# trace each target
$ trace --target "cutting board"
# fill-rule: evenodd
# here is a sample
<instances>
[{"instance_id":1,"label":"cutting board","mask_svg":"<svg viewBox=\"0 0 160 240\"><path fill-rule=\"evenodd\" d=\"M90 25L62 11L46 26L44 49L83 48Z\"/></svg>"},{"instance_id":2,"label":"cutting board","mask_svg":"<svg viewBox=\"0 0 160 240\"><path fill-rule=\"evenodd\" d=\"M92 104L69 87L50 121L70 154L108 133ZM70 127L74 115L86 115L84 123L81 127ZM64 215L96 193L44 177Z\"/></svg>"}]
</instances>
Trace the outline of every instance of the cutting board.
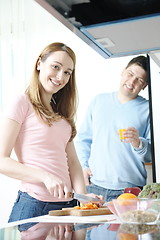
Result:
<instances>
[{"instance_id":1,"label":"cutting board","mask_svg":"<svg viewBox=\"0 0 160 240\"><path fill-rule=\"evenodd\" d=\"M61 210L55 210L49 211L49 215L52 216L70 216L68 215L75 216L86 216L101 215L105 215L112 214L112 213L108 208L108 207L104 206L106 207L102 207L97 209L88 209L84 210L72 208L64 208Z\"/></svg>"}]
</instances>

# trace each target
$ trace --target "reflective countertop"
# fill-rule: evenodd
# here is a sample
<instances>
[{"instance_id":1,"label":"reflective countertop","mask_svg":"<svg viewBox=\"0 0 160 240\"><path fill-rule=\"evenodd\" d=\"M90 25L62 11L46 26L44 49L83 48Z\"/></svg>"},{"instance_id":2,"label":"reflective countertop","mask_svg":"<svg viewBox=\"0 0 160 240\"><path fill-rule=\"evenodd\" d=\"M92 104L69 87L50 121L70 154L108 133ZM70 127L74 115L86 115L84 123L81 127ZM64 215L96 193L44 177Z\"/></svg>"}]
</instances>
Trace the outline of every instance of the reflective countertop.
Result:
<instances>
[{"instance_id":1,"label":"reflective countertop","mask_svg":"<svg viewBox=\"0 0 160 240\"><path fill-rule=\"evenodd\" d=\"M65 222L65 218L61 217L59 222L54 218L46 216L42 216L37 218L29 219L7 224L0 229L0 240L156 240L160 239L160 225L130 224L121 224L116 220L112 219L114 218L110 216L108 221L100 222L97 221L89 223L89 221L85 222L85 218L81 217L81 222L75 223L71 221Z\"/></svg>"}]
</instances>

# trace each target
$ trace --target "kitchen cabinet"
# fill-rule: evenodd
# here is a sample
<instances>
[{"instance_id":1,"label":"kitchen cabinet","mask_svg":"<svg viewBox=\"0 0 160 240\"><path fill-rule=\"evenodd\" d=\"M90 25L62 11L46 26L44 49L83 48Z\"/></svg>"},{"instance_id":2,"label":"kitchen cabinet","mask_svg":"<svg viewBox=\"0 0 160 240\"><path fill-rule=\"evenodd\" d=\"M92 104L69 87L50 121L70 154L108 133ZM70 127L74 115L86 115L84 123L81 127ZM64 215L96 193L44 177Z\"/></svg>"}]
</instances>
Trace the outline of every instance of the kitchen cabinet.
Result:
<instances>
[{"instance_id":1,"label":"kitchen cabinet","mask_svg":"<svg viewBox=\"0 0 160 240\"><path fill-rule=\"evenodd\" d=\"M160 31L158 31L160 24L160 5L159 0L151 0L141 1L137 0L133 1L125 0L102 0L98 1L92 0L59 0L61 1L53 0L34 0L38 3L85 42L105 58L114 57L118 57L142 53L152 53L152 56L156 62L160 65Z\"/></svg>"}]
</instances>

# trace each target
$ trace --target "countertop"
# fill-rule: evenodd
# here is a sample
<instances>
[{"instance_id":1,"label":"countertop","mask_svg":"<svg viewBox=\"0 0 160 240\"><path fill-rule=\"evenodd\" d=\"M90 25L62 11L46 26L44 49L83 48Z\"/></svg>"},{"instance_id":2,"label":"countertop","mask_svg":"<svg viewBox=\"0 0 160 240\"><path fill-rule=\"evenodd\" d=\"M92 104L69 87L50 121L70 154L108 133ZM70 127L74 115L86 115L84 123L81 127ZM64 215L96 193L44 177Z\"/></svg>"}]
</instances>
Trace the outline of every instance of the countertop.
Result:
<instances>
[{"instance_id":1,"label":"countertop","mask_svg":"<svg viewBox=\"0 0 160 240\"><path fill-rule=\"evenodd\" d=\"M61 239L62 240L100 240L118 240L123 239L127 240L132 239L137 240L139 239L156 240L160 239L160 225L131 224L121 224L118 218L112 214L113 215L81 216L51 216L47 215L14 222L6 224L0 227L0 239L3 240L53 240Z\"/></svg>"}]
</instances>

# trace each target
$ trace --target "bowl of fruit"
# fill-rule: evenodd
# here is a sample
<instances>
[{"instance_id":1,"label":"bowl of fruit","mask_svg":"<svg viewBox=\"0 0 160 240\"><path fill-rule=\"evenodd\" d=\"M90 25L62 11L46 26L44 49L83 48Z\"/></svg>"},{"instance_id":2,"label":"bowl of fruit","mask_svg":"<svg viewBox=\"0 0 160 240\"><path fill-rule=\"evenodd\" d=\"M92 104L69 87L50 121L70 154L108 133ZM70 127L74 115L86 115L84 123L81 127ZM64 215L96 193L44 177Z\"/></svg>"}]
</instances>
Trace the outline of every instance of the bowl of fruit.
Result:
<instances>
[{"instance_id":1,"label":"bowl of fruit","mask_svg":"<svg viewBox=\"0 0 160 240\"><path fill-rule=\"evenodd\" d=\"M120 195L117 199L119 199L119 198L128 196L128 198L132 198L136 196L138 196L141 191L141 189L137 187L128 187L124 189L124 193ZM117 212L113 203L113 201L110 201L107 205L110 210L114 215L118 216Z\"/></svg>"},{"instance_id":2,"label":"bowl of fruit","mask_svg":"<svg viewBox=\"0 0 160 240\"><path fill-rule=\"evenodd\" d=\"M125 193L121 195L116 199L113 199L113 204L116 211L116 213L119 218L123 223L142 224L156 224L159 219L160 211L160 199L142 198L140 198L130 193Z\"/></svg>"}]
</instances>

